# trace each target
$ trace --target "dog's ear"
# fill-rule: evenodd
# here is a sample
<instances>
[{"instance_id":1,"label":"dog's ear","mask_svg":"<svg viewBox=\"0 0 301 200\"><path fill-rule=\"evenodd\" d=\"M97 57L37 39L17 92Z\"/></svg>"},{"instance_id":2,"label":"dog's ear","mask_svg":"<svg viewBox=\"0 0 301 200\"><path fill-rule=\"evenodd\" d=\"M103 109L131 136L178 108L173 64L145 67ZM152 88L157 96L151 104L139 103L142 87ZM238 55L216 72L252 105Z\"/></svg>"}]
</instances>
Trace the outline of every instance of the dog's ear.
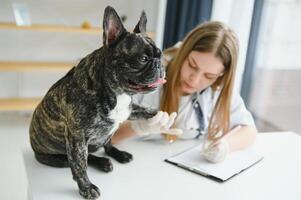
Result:
<instances>
[{"instance_id":1,"label":"dog's ear","mask_svg":"<svg viewBox=\"0 0 301 200\"><path fill-rule=\"evenodd\" d=\"M133 31L135 33L145 33L146 31L146 27L147 19L146 15L144 11L142 11L139 22L138 22Z\"/></svg>"},{"instance_id":2,"label":"dog's ear","mask_svg":"<svg viewBox=\"0 0 301 200\"><path fill-rule=\"evenodd\" d=\"M108 6L105 9L104 13L103 26L103 45L106 46L110 47L111 45L115 44L124 32L126 32L125 28L124 28L120 18L116 12L112 7Z\"/></svg>"}]
</instances>

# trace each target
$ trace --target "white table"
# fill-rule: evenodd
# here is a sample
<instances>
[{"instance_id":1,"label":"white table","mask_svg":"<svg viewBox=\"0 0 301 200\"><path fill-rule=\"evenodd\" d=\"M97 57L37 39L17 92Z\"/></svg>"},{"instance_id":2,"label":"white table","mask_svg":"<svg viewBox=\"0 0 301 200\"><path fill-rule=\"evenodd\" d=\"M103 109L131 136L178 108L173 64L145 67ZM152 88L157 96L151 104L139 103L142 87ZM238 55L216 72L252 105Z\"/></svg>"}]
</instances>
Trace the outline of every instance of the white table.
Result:
<instances>
[{"instance_id":1,"label":"white table","mask_svg":"<svg viewBox=\"0 0 301 200\"><path fill-rule=\"evenodd\" d=\"M181 200L186 199L192 200L197 199L223 200L268 199L290 199L301 200L301 137L295 133L289 132L275 132L271 133L262 133L258 135L257 143L258 147L264 154L264 159L259 163L224 183L219 183L169 164L163 161L167 157L186 149L200 142L201 141L179 141L170 145L164 141L143 141L135 139L130 139L117 146L121 149L126 150L134 155L134 160L128 164L120 164L114 161L114 170L110 173L105 173L97 170L91 167L88 168L88 174L91 181L99 187L102 193L99 199L106 200L114 200L127 199L132 200L177 199ZM82 199L78 192L77 184L72 179L71 172L69 168L62 169L49 167L38 163L34 158L31 149L27 149L23 152L30 188L31 198L39 200L57 200Z\"/></svg>"}]
</instances>

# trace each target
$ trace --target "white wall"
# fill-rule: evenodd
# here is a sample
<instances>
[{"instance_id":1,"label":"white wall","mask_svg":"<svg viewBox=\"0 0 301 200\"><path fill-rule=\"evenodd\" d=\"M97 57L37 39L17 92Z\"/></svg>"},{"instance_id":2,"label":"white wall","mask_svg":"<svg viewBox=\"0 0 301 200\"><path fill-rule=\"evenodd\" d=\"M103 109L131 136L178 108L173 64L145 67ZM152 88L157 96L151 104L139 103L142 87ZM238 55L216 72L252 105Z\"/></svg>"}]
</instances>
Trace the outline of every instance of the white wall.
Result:
<instances>
[{"instance_id":1,"label":"white wall","mask_svg":"<svg viewBox=\"0 0 301 200\"><path fill-rule=\"evenodd\" d=\"M162 49L163 45L164 34L165 22L166 10L167 4L167 0L159 0L158 9L157 25L156 30L156 41L155 41L157 46L161 49Z\"/></svg>"}]
</instances>

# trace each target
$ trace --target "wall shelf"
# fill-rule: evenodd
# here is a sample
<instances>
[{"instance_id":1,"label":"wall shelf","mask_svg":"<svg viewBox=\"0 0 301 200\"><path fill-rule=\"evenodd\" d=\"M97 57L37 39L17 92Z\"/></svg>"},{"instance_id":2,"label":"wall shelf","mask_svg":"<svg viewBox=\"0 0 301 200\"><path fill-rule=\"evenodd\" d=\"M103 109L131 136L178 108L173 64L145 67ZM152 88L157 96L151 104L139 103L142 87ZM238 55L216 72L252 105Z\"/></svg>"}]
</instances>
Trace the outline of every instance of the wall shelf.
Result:
<instances>
[{"instance_id":1,"label":"wall shelf","mask_svg":"<svg viewBox=\"0 0 301 200\"><path fill-rule=\"evenodd\" d=\"M76 63L56 62L44 62L22 61L0 61L0 72L28 72L51 71L67 71L71 69ZM0 22L0 29L4 29L22 31L50 32L73 33L80 33L84 34L97 35L101 36L103 30L99 27L79 27L71 26L53 25L39 24L35 24L28 26L18 26L14 23L4 22ZM34 110L41 100L43 98L19 98L0 98L0 111L15 111ZM149 37L154 38L155 36L155 32L147 32Z\"/></svg>"},{"instance_id":2,"label":"wall shelf","mask_svg":"<svg viewBox=\"0 0 301 200\"><path fill-rule=\"evenodd\" d=\"M94 35L101 35L102 31L102 28L97 27L93 27L85 28L72 26L52 25L39 24L35 24L28 26L18 26L14 23L2 22L0 22L0 29L4 29L23 30L37 31L48 32L55 32L74 33L82 33ZM149 37L153 38L155 37L155 33L153 32L148 32Z\"/></svg>"},{"instance_id":3,"label":"wall shelf","mask_svg":"<svg viewBox=\"0 0 301 200\"><path fill-rule=\"evenodd\" d=\"M0 72L4 72L21 71L25 72L44 71L67 71L71 69L75 64L74 63L54 62L14 62L0 61Z\"/></svg>"},{"instance_id":4,"label":"wall shelf","mask_svg":"<svg viewBox=\"0 0 301 200\"><path fill-rule=\"evenodd\" d=\"M5 29L24 30L38 31L47 32L55 32L78 33L95 34L99 35L102 30L101 28L95 28L97 27L91 28L84 28L71 26L51 25L35 24L28 26L19 26L14 23L2 22L0 24L0 29Z\"/></svg>"},{"instance_id":5,"label":"wall shelf","mask_svg":"<svg viewBox=\"0 0 301 200\"><path fill-rule=\"evenodd\" d=\"M41 100L41 98L1 98L0 101L0 111L19 111L30 110L34 110Z\"/></svg>"}]
</instances>

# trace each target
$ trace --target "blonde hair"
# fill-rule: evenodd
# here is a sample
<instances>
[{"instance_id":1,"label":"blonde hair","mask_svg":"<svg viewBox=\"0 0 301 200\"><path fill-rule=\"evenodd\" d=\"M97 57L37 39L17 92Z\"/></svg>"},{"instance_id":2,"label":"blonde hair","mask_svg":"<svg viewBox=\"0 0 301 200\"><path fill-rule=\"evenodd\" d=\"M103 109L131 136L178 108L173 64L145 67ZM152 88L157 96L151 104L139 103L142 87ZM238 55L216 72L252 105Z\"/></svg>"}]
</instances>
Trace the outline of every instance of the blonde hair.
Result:
<instances>
[{"instance_id":1,"label":"blonde hair","mask_svg":"<svg viewBox=\"0 0 301 200\"><path fill-rule=\"evenodd\" d=\"M213 139L217 133L221 131L225 133L229 131L230 115L230 107L233 87L238 55L238 41L234 32L224 24L220 22L206 22L193 29L186 37L181 46L175 53L174 57L167 66L167 82L164 86L160 105L160 109L169 113L178 112L180 93L179 89L180 83L180 74L182 65L190 52L194 50L202 52L208 52L212 53L221 60L225 68L223 75L216 80L211 86L211 87L214 92L220 87L221 91L209 121L208 134L209 139ZM168 49L163 52L166 53L170 53L170 51L174 51L174 49Z\"/></svg>"}]
</instances>

